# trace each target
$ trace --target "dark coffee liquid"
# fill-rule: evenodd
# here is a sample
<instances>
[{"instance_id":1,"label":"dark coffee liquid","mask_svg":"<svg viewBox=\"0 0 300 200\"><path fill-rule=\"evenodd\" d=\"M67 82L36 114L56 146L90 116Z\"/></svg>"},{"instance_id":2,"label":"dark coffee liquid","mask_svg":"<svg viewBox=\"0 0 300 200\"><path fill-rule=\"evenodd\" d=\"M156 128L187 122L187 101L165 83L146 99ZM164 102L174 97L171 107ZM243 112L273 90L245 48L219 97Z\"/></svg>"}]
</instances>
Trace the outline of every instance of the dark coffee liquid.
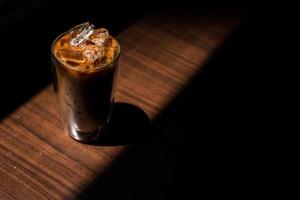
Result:
<instances>
[{"instance_id":1,"label":"dark coffee liquid","mask_svg":"<svg viewBox=\"0 0 300 200\"><path fill-rule=\"evenodd\" d=\"M55 65L54 78L54 86L60 102L61 112L66 129L73 134L82 135L79 137L87 137L82 140L87 140L93 136L94 138L96 132L100 132L103 127L107 122L112 103L112 95L115 75L118 66L118 62L113 63L103 69L87 72L79 71L65 66L58 61L53 56L53 61Z\"/></svg>"}]
</instances>

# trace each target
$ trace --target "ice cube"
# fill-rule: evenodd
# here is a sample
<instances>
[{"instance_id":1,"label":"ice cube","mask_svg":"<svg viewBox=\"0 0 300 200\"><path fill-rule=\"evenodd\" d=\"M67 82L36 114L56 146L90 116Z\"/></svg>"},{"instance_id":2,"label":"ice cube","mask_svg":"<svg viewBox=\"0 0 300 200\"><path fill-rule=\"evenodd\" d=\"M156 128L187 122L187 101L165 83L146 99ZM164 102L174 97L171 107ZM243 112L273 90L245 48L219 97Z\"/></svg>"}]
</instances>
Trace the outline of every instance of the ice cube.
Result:
<instances>
[{"instance_id":1,"label":"ice cube","mask_svg":"<svg viewBox=\"0 0 300 200\"><path fill-rule=\"evenodd\" d=\"M89 39L89 37L94 31L94 25L93 25L88 22L81 24L77 26L76 26L70 30L72 35L72 39L70 41L70 45L74 47L78 46L79 45L85 41Z\"/></svg>"},{"instance_id":2,"label":"ice cube","mask_svg":"<svg viewBox=\"0 0 300 200\"><path fill-rule=\"evenodd\" d=\"M102 44L106 47L111 47L113 43L114 42L112 37L108 37L107 39L106 37L104 44Z\"/></svg>"},{"instance_id":3,"label":"ice cube","mask_svg":"<svg viewBox=\"0 0 300 200\"><path fill-rule=\"evenodd\" d=\"M83 53L84 57L90 62L94 62L99 56L97 51L90 49L86 49L88 50L84 50Z\"/></svg>"},{"instance_id":4,"label":"ice cube","mask_svg":"<svg viewBox=\"0 0 300 200\"><path fill-rule=\"evenodd\" d=\"M91 39L96 38L105 38L109 36L109 33L107 29L103 28L99 28L98 30L97 28L91 36Z\"/></svg>"},{"instance_id":5,"label":"ice cube","mask_svg":"<svg viewBox=\"0 0 300 200\"><path fill-rule=\"evenodd\" d=\"M82 51L73 49L60 49L57 53L57 55L61 60L74 62L79 63L83 63L87 60L86 59L83 54Z\"/></svg>"},{"instance_id":6,"label":"ice cube","mask_svg":"<svg viewBox=\"0 0 300 200\"><path fill-rule=\"evenodd\" d=\"M107 29L103 28L98 28L100 29L96 29L93 34L92 34L90 38L92 42L101 47L102 47L106 39L109 35L109 31L108 33Z\"/></svg>"},{"instance_id":7,"label":"ice cube","mask_svg":"<svg viewBox=\"0 0 300 200\"><path fill-rule=\"evenodd\" d=\"M94 62L98 57L101 57L101 48L96 45L95 44L88 41L84 43L79 46L81 50L83 55L87 60L90 63Z\"/></svg>"},{"instance_id":8,"label":"ice cube","mask_svg":"<svg viewBox=\"0 0 300 200\"><path fill-rule=\"evenodd\" d=\"M101 38L93 38L91 41L95 44L100 47L102 47L105 41L105 39Z\"/></svg>"}]
</instances>

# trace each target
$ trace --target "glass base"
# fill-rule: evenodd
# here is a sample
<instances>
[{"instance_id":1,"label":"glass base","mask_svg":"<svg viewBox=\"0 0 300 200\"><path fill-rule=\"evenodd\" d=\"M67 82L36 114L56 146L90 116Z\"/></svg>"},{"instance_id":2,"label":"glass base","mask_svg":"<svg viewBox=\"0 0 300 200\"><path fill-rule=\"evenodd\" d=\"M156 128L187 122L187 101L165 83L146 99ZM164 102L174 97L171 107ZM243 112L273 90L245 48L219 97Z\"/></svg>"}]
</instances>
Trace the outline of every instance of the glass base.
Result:
<instances>
[{"instance_id":1,"label":"glass base","mask_svg":"<svg viewBox=\"0 0 300 200\"><path fill-rule=\"evenodd\" d=\"M100 134L102 128L100 126L97 130L86 132L78 131L75 127L70 125L68 128L68 135L73 139L77 141L85 143L87 142L91 142L97 140Z\"/></svg>"}]
</instances>

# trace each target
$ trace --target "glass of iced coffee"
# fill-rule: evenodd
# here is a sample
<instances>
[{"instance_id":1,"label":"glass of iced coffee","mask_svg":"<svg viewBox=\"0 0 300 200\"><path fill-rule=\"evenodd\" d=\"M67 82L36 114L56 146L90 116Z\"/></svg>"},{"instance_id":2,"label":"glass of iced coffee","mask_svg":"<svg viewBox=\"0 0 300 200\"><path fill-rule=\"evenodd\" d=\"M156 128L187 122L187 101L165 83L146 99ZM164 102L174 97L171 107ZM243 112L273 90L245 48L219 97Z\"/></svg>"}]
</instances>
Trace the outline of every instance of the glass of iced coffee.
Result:
<instances>
[{"instance_id":1,"label":"glass of iced coffee","mask_svg":"<svg viewBox=\"0 0 300 200\"><path fill-rule=\"evenodd\" d=\"M73 139L83 142L89 142L97 139L103 130L109 119L114 99L113 94L115 89L118 67L118 62L120 54L120 47L117 41L109 34L107 30L103 28L95 29L93 25L87 22L79 25L60 35L53 43L51 48L54 71L54 88L58 98L60 106L60 111L65 130Z\"/></svg>"}]
</instances>

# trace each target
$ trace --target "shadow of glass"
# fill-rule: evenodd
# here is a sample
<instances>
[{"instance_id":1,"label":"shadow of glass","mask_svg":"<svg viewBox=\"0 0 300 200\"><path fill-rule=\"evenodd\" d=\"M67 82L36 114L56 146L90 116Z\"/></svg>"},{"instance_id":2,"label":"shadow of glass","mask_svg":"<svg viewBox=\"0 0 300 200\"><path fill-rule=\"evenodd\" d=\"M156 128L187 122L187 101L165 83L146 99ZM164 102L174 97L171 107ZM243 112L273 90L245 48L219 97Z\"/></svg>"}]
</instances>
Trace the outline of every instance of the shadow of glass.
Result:
<instances>
[{"instance_id":1,"label":"shadow of glass","mask_svg":"<svg viewBox=\"0 0 300 200\"><path fill-rule=\"evenodd\" d=\"M143 141L150 137L149 132L150 124L150 120L146 113L138 107L131 104L118 102L114 104L114 105L110 120L104 131L100 136L97 142L92 143L93 145L108 146L120 145L133 144Z\"/></svg>"}]
</instances>

